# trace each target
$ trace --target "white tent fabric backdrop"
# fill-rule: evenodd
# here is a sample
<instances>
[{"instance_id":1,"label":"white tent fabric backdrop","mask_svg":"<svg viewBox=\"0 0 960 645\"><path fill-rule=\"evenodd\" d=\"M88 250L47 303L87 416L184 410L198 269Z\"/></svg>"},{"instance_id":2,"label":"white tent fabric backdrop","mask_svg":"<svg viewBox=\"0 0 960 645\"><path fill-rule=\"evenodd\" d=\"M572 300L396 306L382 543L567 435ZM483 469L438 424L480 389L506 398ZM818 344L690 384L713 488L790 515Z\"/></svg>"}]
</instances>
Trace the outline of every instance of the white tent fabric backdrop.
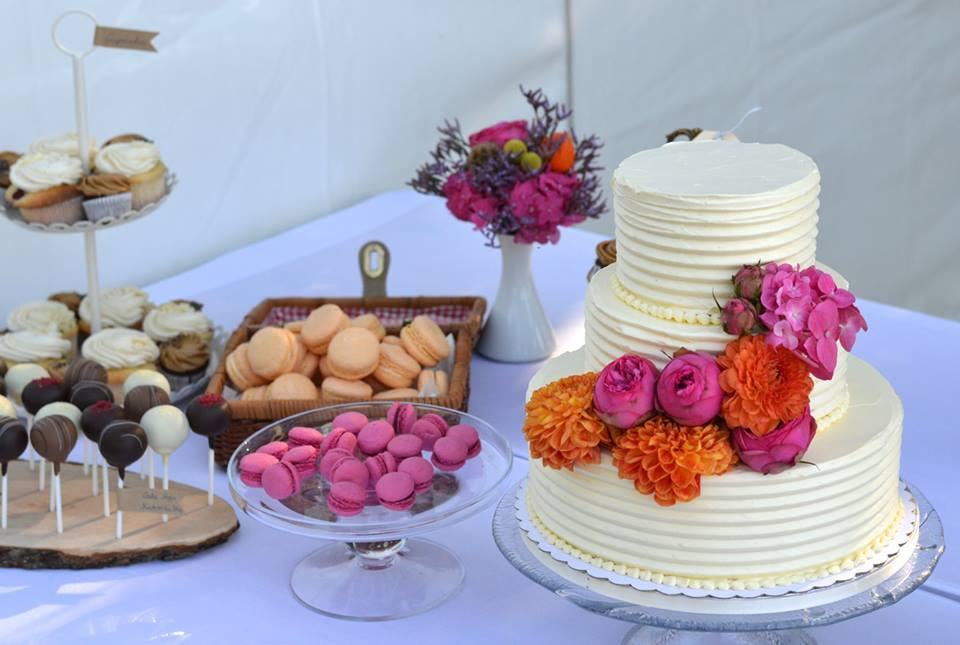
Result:
<instances>
[{"instance_id":1,"label":"white tent fabric backdrop","mask_svg":"<svg viewBox=\"0 0 960 645\"><path fill-rule=\"evenodd\" d=\"M86 60L91 131L100 141L123 131L141 132L157 140L168 166L181 177L176 193L154 217L99 235L103 286L152 281L405 182L433 145L436 123L456 115L468 131L498 119L527 114L516 86L543 87L552 97L573 99L578 131L599 133L606 141L607 174L627 154L661 143L664 132L680 127L727 128L753 104L765 107L737 131L743 140L780 141L804 150L819 162L823 176L820 258L844 273L862 296L960 319L960 233L951 127L960 106L960 43L951 32L960 19L959 3L837 2L777 3L754 0L673 3L650 0L540 0L536 2L367 2L167 1L52 0L41 2L0 0L1 27L8 64L4 66L0 149L23 150L33 139L74 129L70 62L52 46L48 29L59 12L79 7L92 12L106 25L159 31L158 54L99 49ZM84 290L82 243L78 237L37 235L0 223L0 253L8 277L0 294L0 317L21 302L64 289ZM610 215L595 226L612 232Z\"/></svg>"}]
</instances>

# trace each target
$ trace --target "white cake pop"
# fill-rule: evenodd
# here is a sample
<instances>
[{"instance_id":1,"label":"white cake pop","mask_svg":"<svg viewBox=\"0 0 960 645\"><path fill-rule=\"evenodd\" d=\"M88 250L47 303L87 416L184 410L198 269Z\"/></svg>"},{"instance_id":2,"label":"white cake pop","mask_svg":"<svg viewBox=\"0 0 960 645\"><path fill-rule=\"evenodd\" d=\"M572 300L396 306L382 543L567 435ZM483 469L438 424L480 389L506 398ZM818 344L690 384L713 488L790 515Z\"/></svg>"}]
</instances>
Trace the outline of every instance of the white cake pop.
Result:
<instances>
[{"instance_id":1,"label":"white cake pop","mask_svg":"<svg viewBox=\"0 0 960 645\"><path fill-rule=\"evenodd\" d=\"M152 450L162 456L162 490L169 490L169 456L184 443L191 431L186 417L180 409L171 405L161 405L150 409L142 417L141 424L147 435L149 445ZM164 522L168 521L168 517L165 513L162 518Z\"/></svg>"},{"instance_id":2,"label":"white cake pop","mask_svg":"<svg viewBox=\"0 0 960 645\"><path fill-rule=\"evenodd\" d=\"M72 421L78 429L80 425L82 413L75 405L64 402L55 402L45 405L37 411L34 419L35 421L48 416L57 415L61 415L66 417Z\"/></svg>"},{"instance_id":3,"label":"white cake pop","mask_svg":"<svg viewBox=\"0 0 960 645\"><path fill-rule=\"evenodd\" d=\"M14 403L22 405L21 395L23 390L31 381L42 378L47 378L50 376L46 369L39 365L31 363L22 363L10 367L5 376L4 379L8 394Z\"/></svg>"},{"instance_id":4,"label":"white cake pop","mask_svg":"<svg viewBox=\"0 0 960 645\"><path fill-rule=\"evenodd\" d=\"M0 394L0 417L8 417L14 419L18 417L16 409L12 402L4 396Z\"/></svg>"},{"instance_id":5,"label":"white cake pop","mask_svg":"<svg viewBox=\"0 0 960 645\"><path fill-rule=\"evenodd\" d=\"M132 372L125 380L123 386L123 392L124 396L137 386L150 385L158 387L163 390L169 395L171 392L171 387L169 382L163 374L154 370L147 370L143 369Z\"/></svg>"}]
</instances>

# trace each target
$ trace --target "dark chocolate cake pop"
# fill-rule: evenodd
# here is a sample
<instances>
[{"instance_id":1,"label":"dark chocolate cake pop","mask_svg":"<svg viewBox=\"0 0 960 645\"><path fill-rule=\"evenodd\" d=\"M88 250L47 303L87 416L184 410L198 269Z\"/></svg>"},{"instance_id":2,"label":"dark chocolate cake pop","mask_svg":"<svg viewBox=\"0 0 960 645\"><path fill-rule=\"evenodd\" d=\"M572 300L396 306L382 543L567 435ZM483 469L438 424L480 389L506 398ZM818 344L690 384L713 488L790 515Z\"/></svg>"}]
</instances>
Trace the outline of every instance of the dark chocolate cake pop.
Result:
<instances>
[{"instance_id":1,"label":"dark chocolate cake pop","mask_svg":"<svg viewBox=\"0 0 960 645\"><path fill-rule=\"evenodd\" d=\"M124 407L128 419L138 423L142 417L146 412L154 407L161 405L170 404L169 394L159 387L150 385L133 387L126 395L124 401Z\"/></svg>"},{"instance_id":2,"label":"dark chocolate cake pop","mask_svg":"<svg viewBox=\"0 0 960 645\"><path fill-rule=\"evenodd\" d=\"M85 380L77 383L70 389L70 402L82 411L94 404L101 401L114 402L114 396L110 387L105 383L97 381Z\"/></svg>"},{"instance_id":3,"label":"dark chocolate cake pop","mask_svg":"<svg viewBox=\"0 0 960 645\"><path fill-rule=\"evenodd\" d=\"M19 420L8 417L0 417L0 470L0 474L6 475L8 466L8 462L16 459L20 457L28 445L28 435L25 427Z\"/></svg>"},{"instance_id":4,"label":"dark chocolate cake pop","mask_svg":"<svg viewBox=\"0 0 960 645\"><path fill-rule=\"evenodd\" d=\"M64 375L64 381L69 391L78 383L82 381L95 381L103 383L108 383L108 373L106 368L98 363L90 360L80 358L74 361L67 369Z\"/></svg>"},{"instance_id":5,"label":"dark chocolate cake pop","mask_svg":"<svg viewBox=\"0 0 960 645\"><path fill-rule=\"evenodd\" d=\"M77 428L69 418L61 415L51 415L37 420L30 432L30 440L38 454L53 464L55 474L59 474L60 464L66 460L76 443L78 436Z\"/></svg>"},{"instance_id":6,"label":"dark chocolate cake pop","mask_svg":"<svg viewBox=\"0 0 960 645\"><path fill-rule=\"evenodd\" d=\"M29 414L34 415L43 407L50 403L64 401L67 397L67 391L63 382L53 378L41 378L29 382L24 388L21 396L24 406Z\"/></svg>"},{"instance_id":7,"label":"dark chocolate cake pop","mask_svg":"<svg viewBox=\"0 0 960 645\"><path fill-rule=\"evenodd\" d=\"M206 436L212 448L213 438L227 430L230 424L231 416L227 402L221 395L210 393L201 396L192 401L187 408L187 419L192 430L199 435Z\"/></svg>"},{"instance_id":8,"label":"dark chocolate cake pop","mask_svg":"<svg viewBox=\"0 0 960 645\"><path fill-rule=\"evenodd\" d=\"M126 418L124 408L108 401L100 401L86 408L83 412L81 418L81 429L84 435L91 441L97 443L104 428L110 423L114 421Z\"/></svg>"},{"instance_id":9,"label":"dark chocolate cake pop","mask_svg":"<svg viewBox=\"0 0 960 645\"><path fill-rule=\"evenodd\" d=\"M110 423L103 429L98 442L100 452L109 465L118 469L121 481L124 477L125 468L134 463L142 457L148 446L148 440L145 430L137 423L127 420L118 420Z\"/></svg>"}]
</instances>

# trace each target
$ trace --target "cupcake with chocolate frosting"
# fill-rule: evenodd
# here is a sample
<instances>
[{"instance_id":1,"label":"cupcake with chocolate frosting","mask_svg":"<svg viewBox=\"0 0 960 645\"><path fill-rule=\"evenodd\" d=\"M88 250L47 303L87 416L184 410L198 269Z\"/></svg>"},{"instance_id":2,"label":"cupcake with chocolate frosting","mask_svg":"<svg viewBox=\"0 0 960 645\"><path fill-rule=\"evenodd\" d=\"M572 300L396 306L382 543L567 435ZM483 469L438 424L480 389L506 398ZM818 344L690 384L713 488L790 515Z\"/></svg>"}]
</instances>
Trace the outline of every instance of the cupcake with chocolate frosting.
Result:
<instances>
[{"instance_id":1,"label":"cupcake with chocolate frosting","mask_svg":"<svg viewBox=\"0 0 960 645\"><path fill-rule=\"evenodd\" d=\"M11 185L9 174L11 166L21 157L18 153L10 151L0 152L0 189L4 190Z\"/></svg>"},{"instance_id":2,"label":"cupcake with chocolate frosting","mask_svg":"<svg viewBox=\"0 0 960 645\"><path fill-rule=\"evenodd\" d=\"M205 374L211 358L209 343L197 333L189 333L180 335L161 346L158 362L161 371L170 381L173 390L180 389L201 379Z\"/></svg>"},{"instance_id":3,"label":"cupcake with chocolate frosting","mask_svg":"<svg viewBox=\"0 0 960 645\"><path fill-rule=\"evenodd\" d=\"M79 308L84 296L77 292L58 292L48 296L48 300L52 302L58 302L66 306L74 314L76 318L79 318Z\"/></svg>"},{"instance_id":4,"label":"cupcake with chocolate frosting","mask_svg":"<svg viewBox=\"0 0 960 645\"><path fill-rule=\"evenodd\" d=\"M119 173L90 174L83 178L77 186L84 196L83 207L88 220L95 222L108 217L117 217L132 210L132 201L131 182L129 178Z\"/></svg>"}]
</instances>

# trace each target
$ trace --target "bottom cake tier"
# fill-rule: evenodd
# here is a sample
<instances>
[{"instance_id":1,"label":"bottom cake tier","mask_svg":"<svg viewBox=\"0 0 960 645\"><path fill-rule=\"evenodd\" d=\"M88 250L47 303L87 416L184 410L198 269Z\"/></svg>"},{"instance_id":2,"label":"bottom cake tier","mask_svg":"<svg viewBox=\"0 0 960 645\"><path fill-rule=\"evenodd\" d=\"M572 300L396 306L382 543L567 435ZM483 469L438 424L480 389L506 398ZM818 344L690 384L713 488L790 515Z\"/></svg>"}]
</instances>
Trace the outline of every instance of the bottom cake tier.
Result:
<instances>
[{"instance_id":1,"label":"bottom cake tier","mask_svg":"<svg viewBox=\"0 0 960 645\"><path fill-rule=\"evenodd\" d=\"M725 475L702 478L700 498L665 508L634 489L632 481L620 479L607 452L599 464L558 471L532 460L526 497L532 521L557 547L636 578L665 578L672 585L703 588L751 588L776 586L816 578L853 567L877 552L895 533L903 513L898 491L903 408L891 385L868 363L850 356L848 378L851 400L848 415L815 437L801 464L781 473L765 476L740 466ZM582 350L553 359L531 381L529 393L554 380L584 371Z\"/></svg>"}]
</instances>

